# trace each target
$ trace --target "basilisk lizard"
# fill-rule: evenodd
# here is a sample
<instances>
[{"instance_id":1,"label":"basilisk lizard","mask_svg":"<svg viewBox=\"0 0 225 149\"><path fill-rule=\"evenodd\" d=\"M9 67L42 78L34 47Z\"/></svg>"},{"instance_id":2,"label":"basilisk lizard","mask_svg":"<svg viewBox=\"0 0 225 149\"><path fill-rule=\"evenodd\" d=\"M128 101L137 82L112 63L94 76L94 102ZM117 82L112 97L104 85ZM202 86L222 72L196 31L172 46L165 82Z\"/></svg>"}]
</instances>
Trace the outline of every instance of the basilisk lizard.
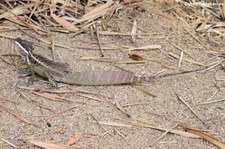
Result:
<instances>
[{"instance_id":1,"label":"basilisk lizard","mask_svg":"<svg viewBox=\"0 0 225 149\"><path fill-rule=\"evenodd\" d=\"M33 49L32 47L30 42L26 42L26 41L19 38L20 39L16 39L17 45L19 42L20 46L17 46L17 47L23 58L28 65L30 65L30 69L40 76L44 78L48 78L50 82L54 83L56 80L56 82L60 82L68 84L81 85L88 85L92 86L103 85L129 84L136 83L142 81L148 81L156 78L160 78L170 76L175 76L180 74L184 74L194 72L201 71L205 69L206 68L195 69L197 70L184 71L176 73L162 74L164 75L146 76L148 77L143 76L141 77L129 72L125 71L87 71L70 73L69 69L69 65L65 63L55 62L40 55L39 55L32 53Z\"/></svg>"}]
</instances>

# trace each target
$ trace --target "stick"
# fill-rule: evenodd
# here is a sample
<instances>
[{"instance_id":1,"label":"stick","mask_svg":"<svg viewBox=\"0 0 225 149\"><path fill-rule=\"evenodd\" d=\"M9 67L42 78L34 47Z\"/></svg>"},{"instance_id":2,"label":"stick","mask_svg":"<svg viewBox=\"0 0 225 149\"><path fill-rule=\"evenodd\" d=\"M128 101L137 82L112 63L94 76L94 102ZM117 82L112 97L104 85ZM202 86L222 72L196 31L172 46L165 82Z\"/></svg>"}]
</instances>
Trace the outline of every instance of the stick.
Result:
<instances>
[{"instance_id":1,"label":"stick","mask_svg":"<svg viewBox=\"0 0 225 149\"><path fill-rule=\"evenodd\" d=\"M180 97L179 96L178 94L175 94L180 101L186 105L197 118L204 124L206 124L202 119L193 109L193 108Z\"/></svg>"},{"instance_id":2,"label":"stick","mask_svg":"<svg viewBox=\"0 0 225 149\"><path fill-rule=\"evenodd\" d=\"M103 51L100 40L99 36L99 32L97 28L96 27L96 31L95 32L97 37L97 41L99 48L101 56L102 57L104 57Z\"/></svg>"}]
</instances>

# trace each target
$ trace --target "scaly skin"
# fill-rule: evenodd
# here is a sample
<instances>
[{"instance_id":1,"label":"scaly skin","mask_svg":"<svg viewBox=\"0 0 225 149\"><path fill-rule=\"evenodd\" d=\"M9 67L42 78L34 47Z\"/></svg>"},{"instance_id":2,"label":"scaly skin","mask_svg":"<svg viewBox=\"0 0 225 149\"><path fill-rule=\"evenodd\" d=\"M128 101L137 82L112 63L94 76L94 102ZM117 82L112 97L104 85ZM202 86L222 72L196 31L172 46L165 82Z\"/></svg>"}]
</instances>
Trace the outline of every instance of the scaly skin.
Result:
<instances>
[{"instance_id":1,"label":"scaly skin","mask_svg":"<svg viewBox=\"0 0 225 149\"><path fill-rule=\"evenodd\" d=\"M109 85L130 84L143 81L148 81L156 78L160 78L172 76L176 76L177 75L190 73L204 70L205 68L198 69L194 70L180 72L176 73L172 73L160 75L143 77L139 77L134 75L134 74L124 71L87 71L71 73L65 72L53 71L53 69L50 70L38 64L32 66L33 71L37 74L44 78L48 78L47 73L54 81L68 84L81 85L91 86L108 85Z\"/></svg>"}]
</instances>

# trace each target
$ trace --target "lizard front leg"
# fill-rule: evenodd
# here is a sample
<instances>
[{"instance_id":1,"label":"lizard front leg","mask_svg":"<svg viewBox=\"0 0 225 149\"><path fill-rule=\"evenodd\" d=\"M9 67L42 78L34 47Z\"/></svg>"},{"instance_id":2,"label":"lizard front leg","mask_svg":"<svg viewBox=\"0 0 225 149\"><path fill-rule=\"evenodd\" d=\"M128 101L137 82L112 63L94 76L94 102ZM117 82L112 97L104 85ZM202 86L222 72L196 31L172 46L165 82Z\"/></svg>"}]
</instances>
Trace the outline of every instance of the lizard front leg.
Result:
<instances>
[{"instance_id":1,"label":"lizard front leg","mask_svg":"<svg viewBox=\"0 0 225 149\"><path fill-rule=\"evenodd\" d=\"M28 81L28 85L34 84L33 83L35 78L35 74L34 70L33 70L31 65L28 64L28 69L31 75L31 77Z\"/></svg>"}]
</instances>

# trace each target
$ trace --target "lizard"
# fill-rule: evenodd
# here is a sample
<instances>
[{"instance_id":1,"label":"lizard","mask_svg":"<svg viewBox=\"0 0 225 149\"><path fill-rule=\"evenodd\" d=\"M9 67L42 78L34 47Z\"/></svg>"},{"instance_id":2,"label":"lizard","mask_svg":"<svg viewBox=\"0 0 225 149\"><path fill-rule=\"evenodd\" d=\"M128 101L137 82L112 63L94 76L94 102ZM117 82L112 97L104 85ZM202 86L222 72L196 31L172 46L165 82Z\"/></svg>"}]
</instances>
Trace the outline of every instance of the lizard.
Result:
<instances>
[{"instance_id":1,"label":"lizard","mask_svg":"<svg viewBox=\"0 0 225 149\"><path fill-rule=\"evenodd\" d=\"M71 73L69 69L69 65L67 63L55 62L41 55L36 54L32 53L33 49L28 49L26 50L28 54L27 56L29 60L26 60L26 62L29 61L30 69L38 75L44 78L48 78L51 83L58 82L75 85L95 86L104 85L113 85L128 84L132 84L137 83L143 81L149 81L153 79L179 75L181 74L185 74L194 72L198 72L203 70L206 68L202 68L193 70L179 72L175 73L171 73L159 75L149 76L138 76L133 73L132 73L125 71L84 71ZM24 51L22 50L26 49L26 43L21 50L18 51ZM20 52L23 58L24 53L25 52ZM25 40L19 39L19 40L24 42L25 44ZM27 47L31 47L33 46L29 46ZM31 44L30 42L28 45Z\"/></svg>"}]
</instances>

